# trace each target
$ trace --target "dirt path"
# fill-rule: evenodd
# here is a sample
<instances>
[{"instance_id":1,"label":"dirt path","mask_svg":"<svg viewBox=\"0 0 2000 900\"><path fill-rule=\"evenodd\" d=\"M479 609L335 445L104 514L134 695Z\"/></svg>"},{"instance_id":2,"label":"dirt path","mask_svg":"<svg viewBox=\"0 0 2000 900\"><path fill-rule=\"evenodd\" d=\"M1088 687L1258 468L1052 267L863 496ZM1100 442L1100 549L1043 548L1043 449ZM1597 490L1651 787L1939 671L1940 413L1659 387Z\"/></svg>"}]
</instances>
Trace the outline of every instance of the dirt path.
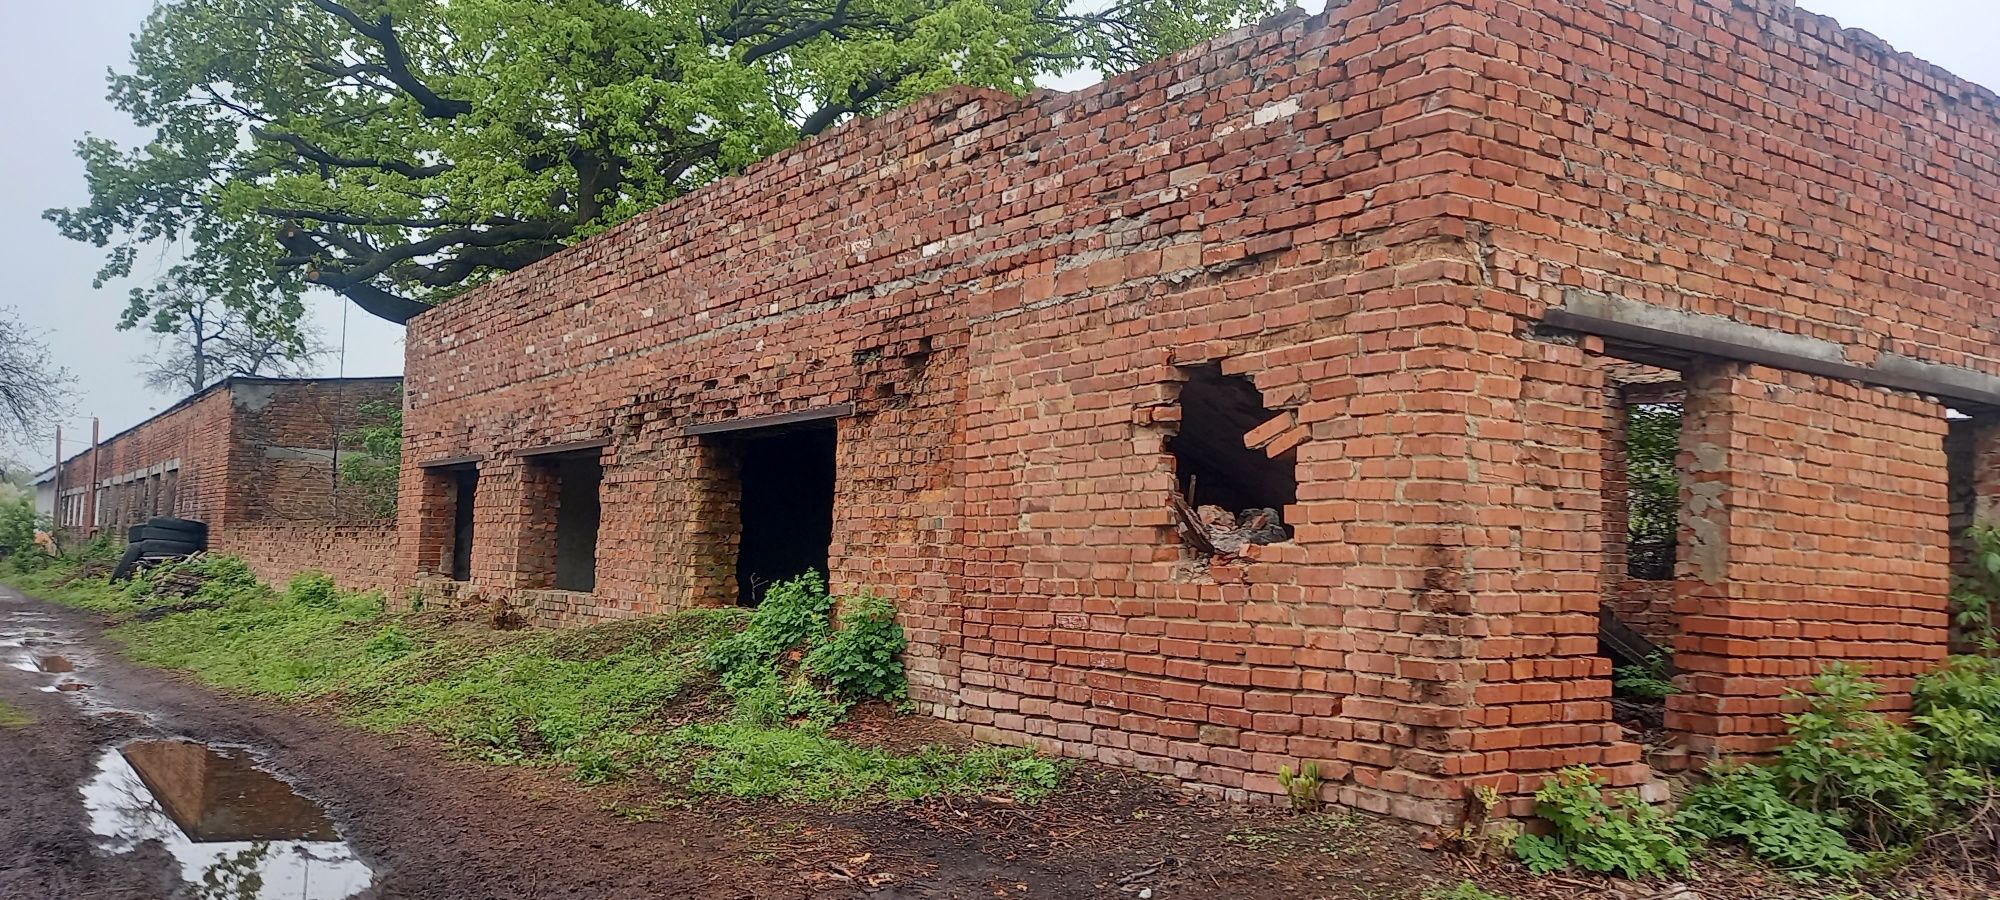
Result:
<instances>
[{"instance_id":1,"label":"dirt path","mask_svg":"<svg viewBox=\"0 0 2000 900\"><path fill-rule=\"evenodd\" d=\"M35 717L35 723L0 732L0 899L207 897L182 881L182 865L159 840L142 842L123 854L92 828L104 814L86 808L83 787L102 784L107 750L134 741L182 739L238 749L324 807L358 861L374 871L362 898L574 898L993 897L1414 898L1430 883L1454 881L1402 826L1351 816L1293 817L1269 810L1228 810L1130 775L1082 769L1059 796L1033 808L964 800L878 806L854 811L712 801L693 809L656 808L634 789L584 789L550 771L488 766L452 758L427 740L355 730L328 716L226 697L174 676L127 663L100 636L98 618L0 590L0 698ZM36 671L36 653L61 655L73 673ZM78 691L49 690L63 680L90 685ZM645 822L613 812L643 807ZM174 801L147 806L155 820Z\"/></svg>"}]
</instances>

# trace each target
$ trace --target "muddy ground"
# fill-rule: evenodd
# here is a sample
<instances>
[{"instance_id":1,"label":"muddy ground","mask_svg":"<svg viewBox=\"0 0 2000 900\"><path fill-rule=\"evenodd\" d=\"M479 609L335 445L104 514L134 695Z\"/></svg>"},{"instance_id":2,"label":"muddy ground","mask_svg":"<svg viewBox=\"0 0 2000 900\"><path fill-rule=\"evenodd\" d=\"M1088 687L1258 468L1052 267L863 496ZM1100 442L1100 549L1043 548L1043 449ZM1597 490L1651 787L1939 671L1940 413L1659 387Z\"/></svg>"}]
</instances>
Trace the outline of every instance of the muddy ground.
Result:
<instances>
[{"instance_id":1,"label":"muddy ground","mask_svg":"<svg viewBox=\"0 0 2000 900\"><path fill-rule=\"evenodd\" d=\"M101 782L106 750L137 740L185 739L238 749L326 808L354 857L374 871L363 898L631 898L936 897L1365 898L1411 898L1464 877L1453 860L1418 849L1419 831L1352 813L1300 817L1272 809L1229 809L1127 773L1084 766L1059 795L1033 807L964 799L850 809L704 801L698 808L664 807L634 787L584 788L548 770L495 767L454 758L426 739L356 730L327 714L223 696L176 676L126 663L101 636L99 617L33 600L0 587L0 628L63 658L75 671L51 673L20 664L35 647L0 650L0 698L35 717L32 725L0 729L0 899L259 897L255 889L191 886L161 840L142 841L124 852L94 830L82 789ZM51 690L63 681L89 685L82 690ZM279 895L275 881L261 895Z\"/></svg>"}]
</instances>

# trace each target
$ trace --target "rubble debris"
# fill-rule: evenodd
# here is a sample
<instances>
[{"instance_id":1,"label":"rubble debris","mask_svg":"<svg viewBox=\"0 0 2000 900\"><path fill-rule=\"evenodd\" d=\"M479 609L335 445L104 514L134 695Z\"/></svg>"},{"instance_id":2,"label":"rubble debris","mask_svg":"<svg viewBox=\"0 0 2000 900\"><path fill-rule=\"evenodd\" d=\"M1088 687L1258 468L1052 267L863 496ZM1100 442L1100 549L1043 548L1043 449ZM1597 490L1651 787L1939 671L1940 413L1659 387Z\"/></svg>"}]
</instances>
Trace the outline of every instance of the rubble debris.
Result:
<instances>
[{"instance_id":1,"label":"rubble debris","mask_svg":"<svg viewBox=\"0 0 2000 900\"><path fill-rule=\"evenodd\" d=\"M1251 508L1235 514L1217 505L1204 505L1191 510L1184 499L1177 496L1173 499L1177 516L1181 520L1178 528L1185 542L1199 553L1210 555L1232 556L1240 554L1244 547L1252 544L1267 545L1286 541L1291 538L1277 510L1269 508Z\"/></svg>"},{"instance_id":2,"label":"rubble debris","mask_svg":"<svg viewBox=\"0 0 2000 900\"><path fill-rule=\"evenodd\" d=\"M193 596L207 583L208 577L186 567L176 567L157 576L153 581L153 595L157 597L167 597L184 598Z\"/></svg>"},{"instance_id":3,"label":"rubble debris","mask_svg":"<svg viewBox=\"0 0 2000 900\"><path fill-rule=\"evenodd\" d=\"M113 563L97 560L87 560L80 565L76 571L53 582L53 586L65 586L76 580L98 579L111 575L115 567Z\"/></svg>"}]
</instances>

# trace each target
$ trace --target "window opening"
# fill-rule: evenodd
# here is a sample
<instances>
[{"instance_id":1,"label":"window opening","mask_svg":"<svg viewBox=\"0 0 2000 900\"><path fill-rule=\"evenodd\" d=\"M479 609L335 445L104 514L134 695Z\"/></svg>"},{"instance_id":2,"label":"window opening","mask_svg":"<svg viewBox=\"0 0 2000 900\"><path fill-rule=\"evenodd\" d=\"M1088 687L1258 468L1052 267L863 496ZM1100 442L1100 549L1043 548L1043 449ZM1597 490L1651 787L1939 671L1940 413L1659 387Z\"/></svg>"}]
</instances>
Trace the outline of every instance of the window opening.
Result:
<instances>
[{"instance_id":1,"label":"window opening","mask_svg":"<svg viewBox=\"0 0 2000 900\"><path fill-rule=\"evenodd\" d=\"M1232 554L1248 544L1269 544L1290 540L1292 530L1283 520L1285 508L1297 501L1296 448L1305 439L1305 429L1293 422L1292 412L1275 412L1265 407L1261 394L1249 379L1224 375L1218 364L1189 369L1180 393L1181 418L1178 432L1167 440L1166 447L1175 460L1183 535L1199 552Z\"/></svg>"}]
</instances>

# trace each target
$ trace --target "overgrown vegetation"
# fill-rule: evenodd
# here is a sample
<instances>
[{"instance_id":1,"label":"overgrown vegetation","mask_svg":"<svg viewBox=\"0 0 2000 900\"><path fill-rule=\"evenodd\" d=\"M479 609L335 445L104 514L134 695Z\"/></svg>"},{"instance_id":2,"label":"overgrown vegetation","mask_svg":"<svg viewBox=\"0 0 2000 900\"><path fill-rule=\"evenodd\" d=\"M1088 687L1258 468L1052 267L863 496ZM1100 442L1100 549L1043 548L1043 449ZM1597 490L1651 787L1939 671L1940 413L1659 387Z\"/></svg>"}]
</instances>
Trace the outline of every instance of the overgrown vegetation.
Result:
<instances>
[{"instance_id":1,"label":"overgrown vegetation","mask_svg":"<svg viewBox=\"0 0 2000 900\"><path fill-rule=\"evenodd\" d=\"M1632 405L1626 412L1626 449L1628 484L1628 563L1632 577L1657 579L1671 577L1676 554L1680 489L1677 459L1683 416L1682 406L1676 402Z\"/></svg>"},{"instance_id":2,"label":"overgrown vegetation","mask_svg":"<svg viewBox=\"0 0 2000 900\"><path fill-rule=\"evenodd\" d=\"M12 502L0 503L0 558L8 558L34 549L37 526L37 519L30 500L25 498Z\"/></svg>"},{"instance_id":3,"label":"overgrown vegetation","mask_svg":"<svg viewBox=\"0 0 2000 900\"><path fill-rule=\"evenodd\" d=\"M365 512L382 517L393 516L396 510L403 436L403 407L399 390L396 400L364 403L356 409L359 416L375 424L360 427L345 438L360 451L343 457L341 461L341 478L359 497Z\"/></svg>"},{"instance_id":4,"label":"overgrown vegetation","mask_svg":"<svg viewBox=\"0 0 2000 900\"><path fill-rule=\"evenodd\" d=\"M1735 843L1773 866L1805 875L1840 878L1893 869L1925 852L1963 867L1993 870L2000 861L2000 670L2000 659L1962 655L1916 681L1913 714L1906 723L1877 710L1882 690L1849 666L1832 666L1796 696L1805 702L1805 710L1787 717L1789 741L1767 765L1722 767L1687 795L1671 822L1657 809L1629 798L1609 800L1586 769L1569 770L1537 792L1538 813L1555 827L1552 836L1523 835L1516 850L1532 871L1546 873L1570 866L1633 877L1666 874L1687 868L1689 847L1699 842Z\"/></svg>"},{"instance_id":5,"label":"overgrown vegetation","mask_svg":"<svg viewBox=\"0 0 2000 900\"><path fill-rule=\"evenodd\" d=\"M1690 865L1690 850L1664 812L1630 794L1607 796L1599 779L1585 767L1566 769L1536 793L1537 813L1555 826L1551 835L1521 834L1516 840L1516 850L1523 862L1536 874L1548 874L1573 865L1588 871L1640 878L1685 871Z\"/></svg>"},{"instance_id":6,"label":"overgrown vegetation","mask_svg":"<svg viewBox=\"0 0 2000 900\"><path fill-rule=\"evenodd\" d=\"M165 598L153 589L174 568L153 569L123 587L76 577L73 562L9 579L40 596L126 617L112 632L140 662L182 670L224 689L291 700L330 703L367 728L427 731L461 751L498 764L561 765L585 783L651 777L672 791L815 802L851 802L945 794L1005 794L1032 800L1059 786L1060 764L1015 748L930 746L886 748L859 745L842 737L842 721L856 704L902 698L906 689L899 655L907 642L890 603L875 597L836 598L815 575L775 585L757 610L705 610L576 630L494 632L447 613L386 614L379 595L344 592L320 572L300 575L281 592L259 583L239 559L207 554L179 565L206 579L194 596Z\"/></svg>"},{"instance_id":7,"label":"overgrown vegetation","mask_svg":"<svg viewBox=\"0 0 2000 900\"><path fill-rule=\"evenodd\" d=\"M1967 530L1965 539L1970 548L1970 558L1955 582L1951 597L1959 639L1965 645L1991 653L2000 649L2000 625L1994 620L2000 612L2000 525L1978 524Z\"/></svg>"},{"instance_id":8,"label":"overgrown vegetation","mask_svg":"<svg viewBox=\"0 0 2000 900\"><path fill-rule=\"evenodd\" d=\"M1677 692L1672 680L1671 654L1665 650L1649 655L1644 664L1618 667L1614 673L1614 689L1619 695L1650 700L1661 700Z\"/></svg>"}]
</instances>

